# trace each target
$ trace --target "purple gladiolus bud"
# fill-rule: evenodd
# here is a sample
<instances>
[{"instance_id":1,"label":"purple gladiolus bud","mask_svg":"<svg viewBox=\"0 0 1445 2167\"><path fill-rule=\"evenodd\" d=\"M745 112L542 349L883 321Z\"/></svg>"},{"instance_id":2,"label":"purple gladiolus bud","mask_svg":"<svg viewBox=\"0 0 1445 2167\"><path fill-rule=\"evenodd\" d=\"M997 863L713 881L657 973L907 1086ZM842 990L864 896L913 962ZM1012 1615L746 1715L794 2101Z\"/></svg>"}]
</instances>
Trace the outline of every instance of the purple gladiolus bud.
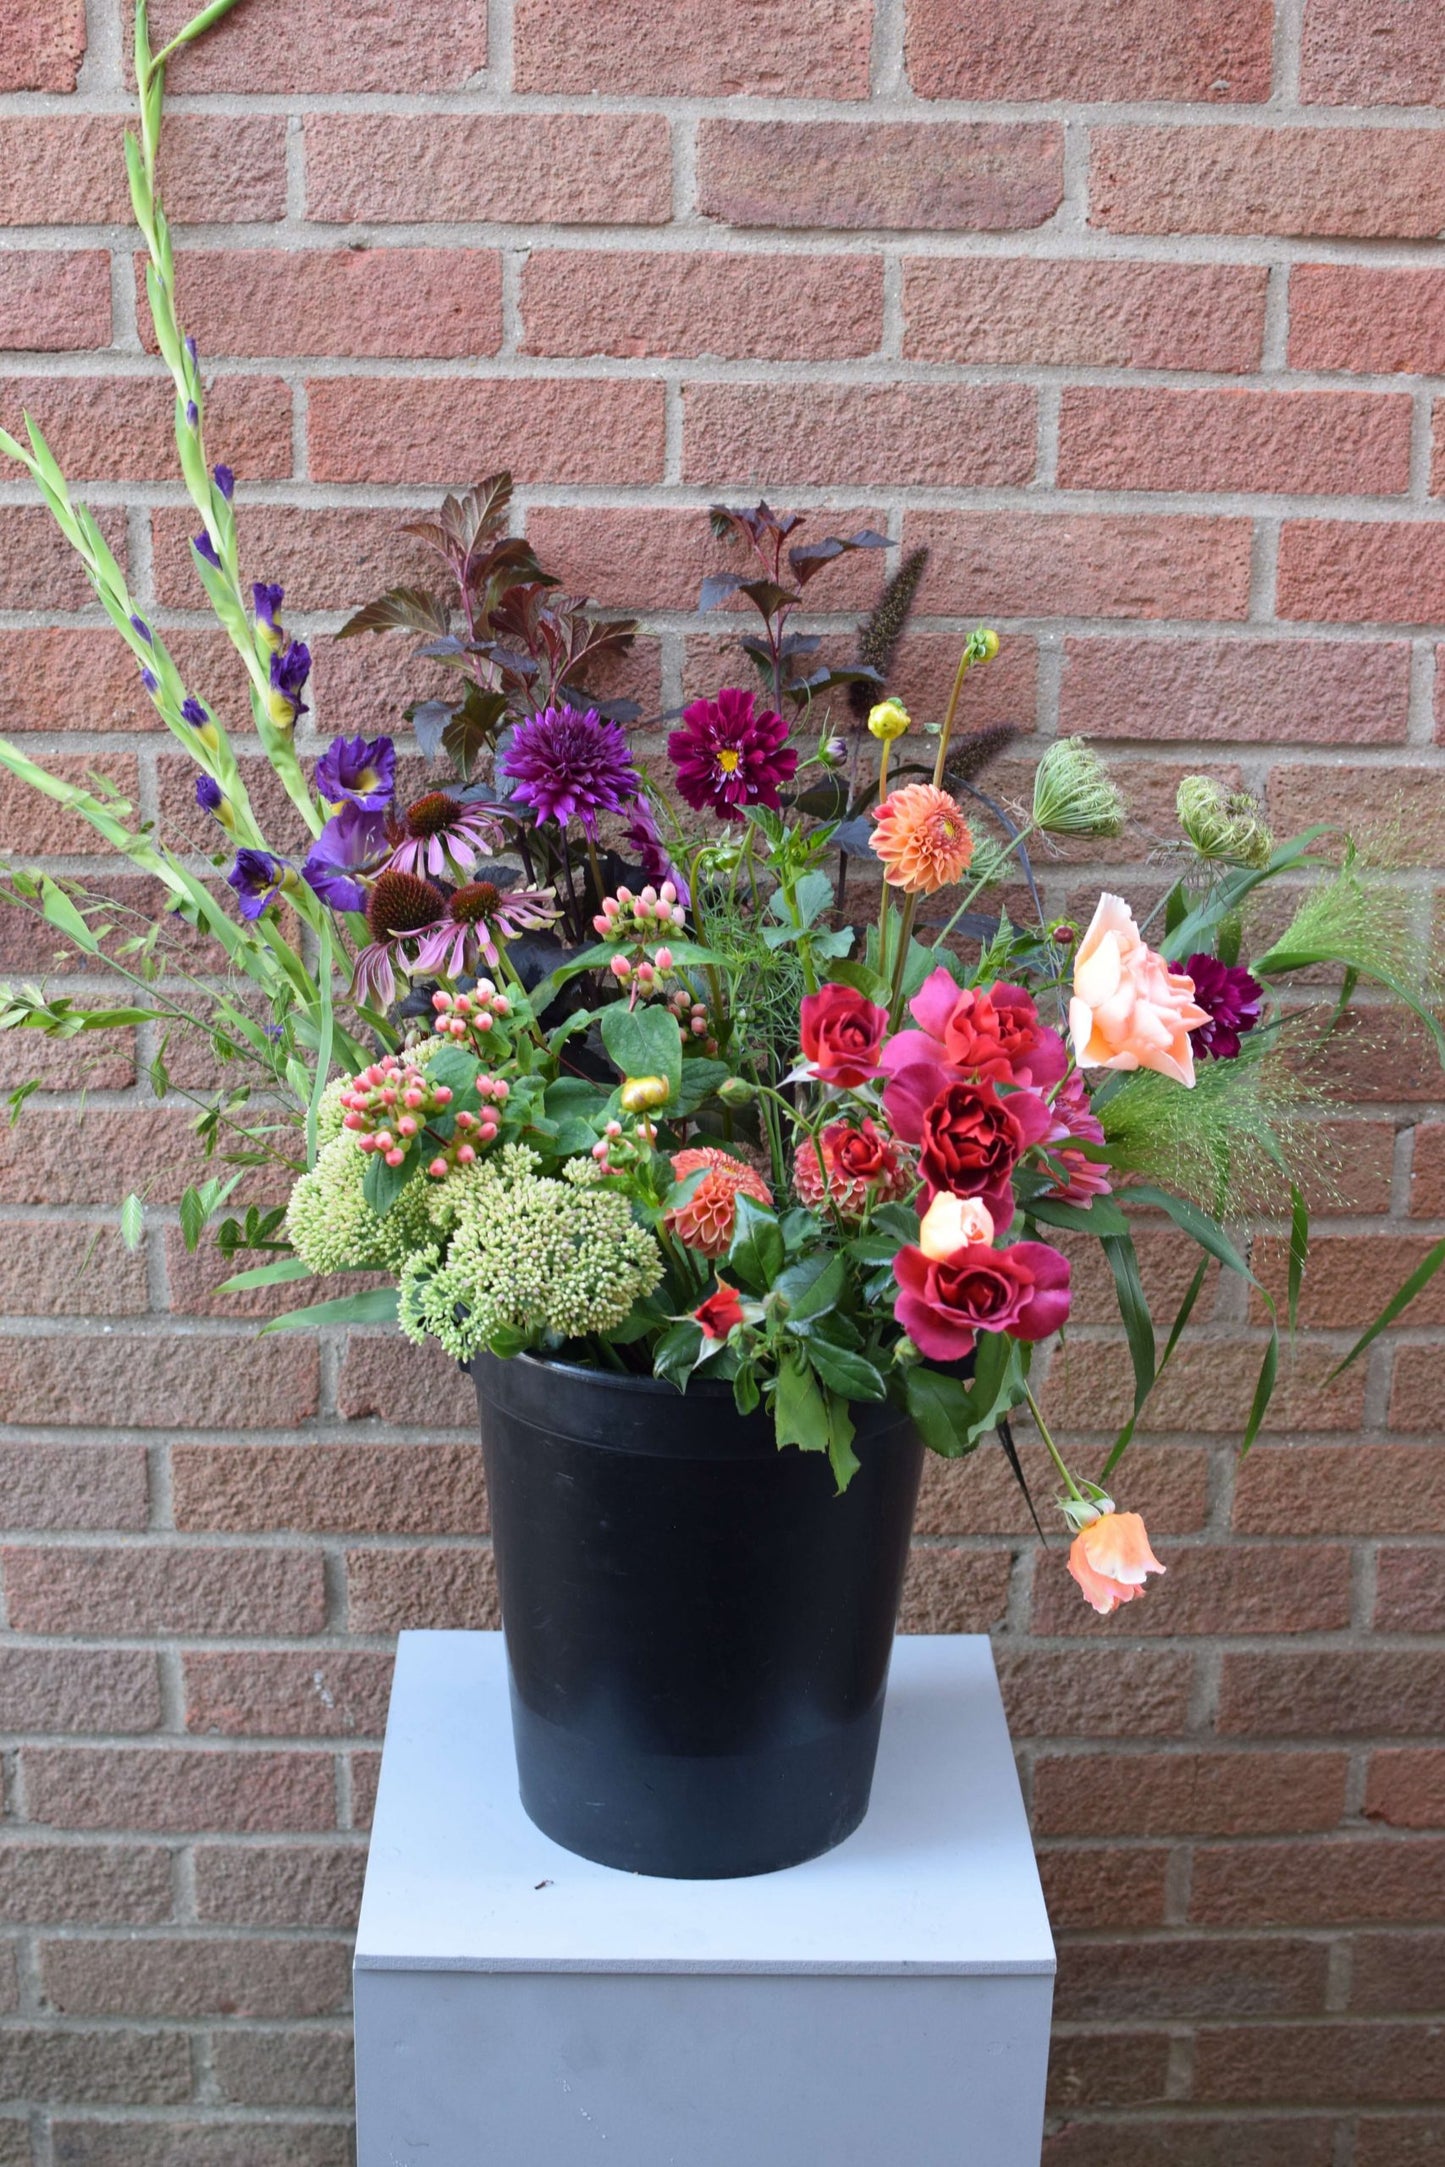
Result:
<instances>
[{"instance_id":1,"label":"purple gladiolus bud","mask_svg":"<svg viewBox=\"0 0 1445 2167\"><path fill-rule=\"evenodd\" d=\"M197 777L195 785L195 797L198 808L217 816L224 802L224 794L215 779L208 775L203 774Z\"/></svg>"},{"instance_id":2,"label":"purple gladiolus bud","mask_svg":"<svg viewBox=\"0 0 1445 2167\"><path fill-rule=\"evenodd\" d=\"M197 729L206 728L210 723L211 719L204 705L194 696L188 696L180 709L182 719Z\"/></svg>"},{"instance_id":3,"label":"purple gladiolus bud","mask_svg":"<svg viewBox=\"0 0 1445 2167\"><path fill-rule=\"evenodd\" d=\"M141 679L144 687L149 694L154 695L159 689L158 678L148 667L143 667L141 671Z\"/></svg>"},{"instance_id":4,"label":"purple gladiolus bud","mask_svg":"<svg viewBox=\"0 0 1445 2167\"><path fill-rule=\"evenodd\" d=\"M258 622L275 630L276 614L284 599L284 587L277 585L257 582L252 587L254 612Z\"/></svg>"},{"instance_id":5,"label":"purple gladiolus bud","mask_svg":"<svg viewBox=\"0 0 1445 2167\"><path fill-rule=\"evenodd\" d=\"M149 644L153 644L151 631L144 619L133 613L130 618L133 629Z\"/></svg>"},{"instance_id":6,"label":"purple gladiolus bud","mask_svg":"<svg viewBox=\"0 0 1445 2167\"><path fill-rule=\"evenodd\" d=\"M294 641L281 653L273 653L270 662L271 697L268 704L273 721L283 728L310 710L301 696L312 666L309 649L304 642Z\"/></svg>"},{"instance_id":7,"label":"purple gladiolus bud","mask_svg":"<svg viewBox=\"0 0 1445 2167\"><path fill-rule=\"evenodd\" d=\"M193 430L199 425L199 409L197 403L193 400L188 400L186 407L186 417L188 425Z\"/></svg>"},{"instance_id":8,"label":"purple gladiolus bud","mask_svg":"<svg viewBox=\"0 0 1445 2167\"><path fill-rule=\"evenodd\" d=\"M227 465L218 462L213 469L213 478L218 491L227 502L232 501L235 485L235 476L233 470Z\"/></svg>"},{"instance_id":9,"label":"purple gladiolus bud","mask_svg":"<svg viewBox=\"0 0 1445 2167\"><path fill-rule=\"evenodd\" d=\"M276 898L285 876L285 866L268 852L252 848L243 848L237 852L236 859L225 877L237 895L241 916L248 920L258 919Z\"/></svg>"},{"instance_id":10,"label":"purple gladiolus bud","mask_svg":"<svg viewBox=\"0 0 1445 2167\"><path fill-rule=\"evenodd\" d=\"M198 555L217 569L221 569L221 560L208 534L204 531L193 538L193 545Z\"/></svg>"},{"instance_id":11,"label":"purple gladiolus bud","mask_svg":"<svg viewBox=\"0 0 1445 2167\"><path fill-rule=\"evenodd\" d=\"M184 341L184 350L191 364L195 366L198 360L198 347L195 337L188 335Z\"/></svg>"}]
</instances>

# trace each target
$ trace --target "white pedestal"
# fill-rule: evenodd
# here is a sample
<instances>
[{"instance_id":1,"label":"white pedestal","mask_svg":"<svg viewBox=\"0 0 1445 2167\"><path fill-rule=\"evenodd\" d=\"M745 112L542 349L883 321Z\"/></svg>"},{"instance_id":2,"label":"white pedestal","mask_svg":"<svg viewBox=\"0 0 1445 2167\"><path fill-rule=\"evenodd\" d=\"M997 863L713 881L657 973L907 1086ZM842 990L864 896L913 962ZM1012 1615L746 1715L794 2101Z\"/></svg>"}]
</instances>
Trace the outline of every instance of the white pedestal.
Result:
<instances>
[{"instance_id":1,"label":"white pedestal","mask_svg":"<svg viewBox=\"0 0 1445 2167\"><path fill-rule=\"evenodd\" d=\"M412 1631L401 1636L355 1963L359 2167L829 2167L1039 2167L1054 1953L986 1637L901 1637L896 1646L872 1809L861 1829L828 1856L775 1875L711 1883L652 1880L590 1864L555 1846L526 1820L517 1800L503 1646L497 1634Z\"/></svg>"}]
</instances>

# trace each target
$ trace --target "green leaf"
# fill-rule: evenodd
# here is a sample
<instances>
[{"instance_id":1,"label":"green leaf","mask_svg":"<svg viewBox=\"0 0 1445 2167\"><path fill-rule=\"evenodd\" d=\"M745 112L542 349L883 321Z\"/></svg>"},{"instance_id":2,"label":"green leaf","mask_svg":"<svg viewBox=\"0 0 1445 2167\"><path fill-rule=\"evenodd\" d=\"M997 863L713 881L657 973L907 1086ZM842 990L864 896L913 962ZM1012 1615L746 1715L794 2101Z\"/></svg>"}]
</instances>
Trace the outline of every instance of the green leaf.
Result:
<instances>
[{"instance_id":1,"label":"green leaf","mask_svg":"<svg viewBox=\"0 0 1445 2167\"><path fill-rule=\"evenodd\" d=\"M1288 1273L1287 1312L1289 1329L1292 1334L1298 1329L1299 1298L1308 1257L1310 1220L1308 1206L1296 1183L1291 1182L1291 1229Z\"/></svg>"},{"instance_id":2,"label":"green leaf","mask_svg":"<svg viewBox=\"0 0 1445 2167\"><path fill-rule=\"evenodd\" d=\"M693 1056L682 1061L679 1087L667 1108L669 1116L693 1114L712 1096L732 1072L726 1063L703 1056Z\"/></svg>"},{"instance_id":3,"label":"green leaf","mask_svg":"<svg viewBox=\"0 0 1445 2167\"><path fill-rule=\"evenodd\" d=\"M1195 1306L1209 1269L1210 1259L1208 1255L1201 1258L1172 1325L1164 1350L1157 1363L1155 1373L1156 1384L1171 1359ZM1119 1461L1132 1439L1140 1411L1136 1409L1124 1426L1111 1449L1099 1479L1103 1483Z\"/></svg>"},{"instance_id":4,"label":"green leaf","mask_svg":"<svg viewBox=\"0 0 1445 2167\"><path fill-rule=\"evenodd\" d=\"M215 1293L233 1293L305 1279L311 1276L310 1269L300 1257L289 1256L279 1259L271 1264L246 1270L226 1280L215 1289Z\"/></svg>"},{"instance_id":5,"label":"green leaf","mask_svg":"<svg viewBox=\"0 0 1445 2167\"><path fill-rule=\"evenodd\" d=\"M185 1246L189 1253L195 1252L203 1235L209 1214L207 1204L195 1187L187 1187L180 1200L179 1211L180 1226Z\"/></svg>"},{"instance_id":6,"label":"green leaf","mask_svg":"<svg viewBox=\"0 0 1445 2167\"><path fill-rule=\"evenodd\" d=\"M836 964L829 975L831 981L849 986L878 1006L886 1006L890 989L888 981L859 958Z\"/></svg>"},{"instance_id":7,"label":"green leaf","mask_svg":"<svg viewBox=\"0 0 1445 2167\"><path fill-rule=\"evenodd\" d=\"M833 1255L824 1268L790 1303L789 1325L804 1324L825 1315L835 1307L843 1292L846 1281L846 1261L842 1255Z\"/></svg>"},{"instance_id":8,"label":"green leaf","mask_svg":"<svg viewBox=\"0 0 1445 2167\"><path fill-rule=\"evenodd\" d=\"M427 1065L427 1075L430 1082L449 1088L454 1094L446 1111L453 1116L460 1110L476 1111L479 1105L475 1085L482 1066L477 1057L458 1046L447 1046L436 1054Z\"/></svg>"},{"instance_id":9,"label":"green leaf","mask_svg":"<svg viewBox=\"0 0 1445 2167\"><path fill-rule=\"evenodd\" d=\"M855 1429L846 1400L829 1390L824 1396L828 1427L828 1453L838 1496L843 1493L858 1470L860 1464L852 1448Z\"/></svg>"},{"instance_id":10,"label":"green leaf","mask_svg":"<svg viewBox=\"0 0 1445 2167\"><path fill-rule=\"evenodd\" d=\"M1341 1361L1330 1373L1329 1381L1338 1376L1356 1360L1374 1340L1396 1320L1435 1275L1445 1261L1445 1239L1436 1244L1385 1305L1379 1314Z\"/></svg>"},{"instance_id":11,"label":"green leaf","mask_svg":"<svg viewBox=\"0 0 1445 2167\"><path fill-rule=\"evenodd\" d=\"M131 1251L138 1249L144 1236L144 1208L141 1198L132 1192L125 1198L120 1211L120 1229L124 1246Z\"/></svg>"},{"instance_id":12,"label":"green leaf","mask_svg":"<svg viewBox=\"0 0 1445 2167\"><path fill-rule=\"evenodd\" d=\"M1095 1196L1087 1207L1061 1202L1046 1195L1025 1199L1023 1207L1029 1217L1048 1225L1100 1237L1128 1237L1129 1221L1116 1202L1106 1196Z\"/></svg>"},{"instance_id":13,"label":"green leaf","mask_svg":"<svg viewBox=\"0 0 1445 2167\"><path fill-rule=\"evenodd\" d=\"M1278 1330L1274 1329L1267 1344L1240 1449L1241 1458L1248 1453L1259 1430L1273 1394L1278 1369L1279 1345Z\"/></svg>"},{"instance_id":14,"label":"green leaf","mask_svg":"<svg viewBox=\"0 0 1445 2167\"><path fill-rule=\"evenodd\" d=\"M402 1163L395 1167L388 1165L382 1153L374 1152L369 1156L363 1179L363 1195L379 1218L389 1212L407 1181L420 1166L420 1153L413 1150L408 1152Z\"/></svg>"},{"instance_id":15,"label":"green leaf","mask_svg":"<svg viewBox=\"0 0 1445 2167\"><path fill-rule=\"evenodd\" d=\"M919 1364L905 1371L908 1412L928 1448L944 1458L960 1458L973 1449L975 1441L970 1432L970 1403L962 1381Z\"/></svg>"},{"instance_id":16,"label":"green leaf","mask_svg":"<svg viewBox=\"0 0 1445 2167\"><path fill-rule=\"evenodd\" d=\"M703 1338L701 1327L690 1317L673 1325L655 1347L653 1359L654 1373L673 1382L682 1392L701 1354Z\"/></svg>"},{"instance_id":17,"label":"green leaf","mask_svg":"<svg viewBox=\"0 0 1445 2167\"><path fill-rule=\"evenodd\" d=\"M397 1291L393 1286L359 1292L290 1312L264 1325L259 1336L286 1330L326 1326L395 1322L397 1315Z\"/></svg>"},{"instance_id":18,"label":"green leaf","mask_svg":"<svg viewBox=\"0 0 1445 2167\"><path fill-rule=\"evenodd\" d=\"M780 1358L774 1401L776 1440L779 1449L795 1443L804 1451L825 1451L829 1449L831 1428L825 1399L801 1349L785 1348Z\"/></svg>"},{"instance_id":19,"label":"green leaf","mask_svg":"<svg viewBox=\"0 0 1445 2167\"><path fill-rule=\"evenodd\" d=\"M774 1214L743 1193L736 1195L734 1229L728 1256L733 1275L750 1291L767 1294L783 1270L785 1252L781 1230Z\"/></svg>"},{"instance_id":20,"label":"green leaf","mask_svg":"<svg viewBox=\"0 0 1445 2167\"><path fill-rule=\"evenodd\" d=\"M741 1363L733 1378L734 1401L739 1415L746 1416L754 1412L760 1403L761 1396L755 1370L751 1363Z\"/></svg>"},{"instance_id":21,"label":"green leaf","mask_svg":"<svg viewBox=\"0 0 1445 2167\"><path fill-rule=\"evenodd\" d=\"M43 915L46 921L61 931L86 953L94 954L98 952L99 944L86 922L72 901L49 876L42 876L41 885Z\"/></svg>"},{"instance_id":22,"label":"green leaf","mask_svg":"<svg viewBox=\"0 0 1445 2167\"><path fill-rule=\"evenodd\" d=\"M822 1339L812 1339L808 1344L808 1355L812 1368L824 1385L847 1400L880 1401L887 1397L885 1380L876 1367L860 1354L834 1346Z\"/></svg>"},{"instance_id":23,"label":"green leaf","mask_svg":"<svg viewBox=\"0 0 1445 2167\"><path fill-rule=\"evenodd\" d=\"M603 1009L599 1030L609 1056L624 1079L663 1075L668 1082L670 1094L675 1096L680 1089L682 1062L680 1029L675 1017L664 1008L640 1008L633 1011L620 1002Z\"/></svg>"},{"instance_id":24,"label":"green leaf","mask_svg":"<svg viewBox=\"0 0 1445 2167\"><path fill-rule=\"evenodd\" d=\"M1137 1256L1132 1238L1127 1229L1122 1236L1104 1235L1101 1244L1112 1273L1121 1317L1130 1351L1135 1383L1133 1412L1137 1417L1154 1384L1156 1372L1156 1347L1153 1323L1139 1273Z\"/></svg>"}]
</instances>

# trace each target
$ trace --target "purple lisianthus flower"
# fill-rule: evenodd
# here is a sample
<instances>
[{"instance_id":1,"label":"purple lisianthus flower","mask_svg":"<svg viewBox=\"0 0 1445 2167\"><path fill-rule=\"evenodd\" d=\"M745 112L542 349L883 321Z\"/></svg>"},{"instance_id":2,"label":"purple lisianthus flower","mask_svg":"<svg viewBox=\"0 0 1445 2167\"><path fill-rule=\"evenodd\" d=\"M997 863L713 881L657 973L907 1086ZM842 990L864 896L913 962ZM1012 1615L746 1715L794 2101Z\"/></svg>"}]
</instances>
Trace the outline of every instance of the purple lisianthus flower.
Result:
<instances>
[{"instance_id":1,"label":"purple lisianthus flower","mask_svg":"<svg viewBox=\"0 0 1445 2167\"><path fill-rule=\"evenodd\" d=\"M213 777L203 774L197 777L195 785L195 797L198 808L218 817L225 800L220 785Z\"/></svg>"},{"instance_id":2,"label":"purple lisianthus flower","mask_svg":"<svg viewBox=\"0 0 1445 2167\"><path fill-rule=\"evenodd\" d=\"M1241 1037L1253 1029L1259 1020L1265 995L1263 986L1242 966L1228 965L1205 953L1195 953L1183 967L1193 983L1195 1003L1208 1012L1209 1021L1192 1029L1189 1042L1195 1054L1214 1059L1235 1059L1241 1054Z\"/></svg>"},{"instance_id":3,"label":"purple lisianthus flower","mask_svg":"<svg viewBox=\"0 0 1445 2167\"><path fill-rule=\"evenodd\" d=\"M551 820L564 827L575 817L589 836L595 836L598 815L618 812L635 801L641 790L641 778L633 763L621 727L592 710L581 712L565 706L547 710L516 725L498 770L515 784L515 797L531 807L538 821Z\"/></svg>"},{"instance_id":4,"label":"purple lisianthus flower","mask_svg":"<svg viewBox=\"0 0 1445 2167\"><path fill-rule=\"evenodd\" d=\"M270 705L272 719L283 726L295 721L309 710L302 696L311 668L311 655L307 645L300 641L292 641L283 652L272 654L270 662L270 679L272 690Z\"/></svg>"},{"instance_id":5,"label":"purple lisianthus flower","mask_svg":"<svg viewBox=\"0 0 1445 2167\"><path fill-rule=\"evenodd\" d=\"M395 750L392 738L384 735L370 741L359 736L335 738L316 764L313 778L319 795L329 804L338 805L348 802L368 810L382 810L391 802L395 781Z\"/></svg>"},{"instance_id":6,"label":"purple lisianthus flower","mask_svg":"<svg viewBox=\"0 0 1445 2167\"><path fill-rule=\"evenodd\" d=\"M359 876L376 872L387 860L390 850L383 811L365 809L358 802L347 802L327 823L313 844L302 867L302 876L315 893L333 909L340 911L364 911L367 906L367 890Z\"/></svg>"},{"instance_id":7,"label":"purple lisianthus flower","mask_svg":"<svg viewBox=\"0 0 1445 2167\"><path fill-rule=\"evenodd\" d=\"M683 710L683 727L669 734L668 751L676 771L678 791L695 810L709 810L724 820L741 821L748 806L779 807L779 786L794 777L799 754L787 744L788 724L772 710L755 715L752 692L726 687L713 699L696 701Z\"/></svg>"},{"instance_id":8,"label":"purple lisianthus flower","mask_svg":"<svg viewBox=\"0 0 1445 2167\"><path fill-rule=\"evenodd\" d=\"M691 901L689 885L682 870L669 854L660 834L650 799L641 793L634 803L632 820L625 832L624 841L637 857L646 880L657 883L667 879L673 883L679 901L686 909Z\"/></svg>"},{"instance_id":9,"label":"purple lisianthus flower","mask_svg":"<svg viewBox=\"0 0 1445 2167\"><path fill-rule=\"evenodd\" d=\"M225 463L217 463L213 468L213 478L218 491L227 502L231 501L234 493L235 483L234 471Z\"/></svg>"},{"instance_id":10,"label":"purple lisianthus flower","mask_svg":"<svg viewBox=\"0 0 1445 2167\"><path fill-rule=\"evenodd\" d=\"M192 538L195 551L202 559L217 569L221 569L221 559L208 533L204 530Z\"/></svg>"},{"instance_id":11,"label":"purple lisianthus flower","mask_svg":"<svg viewBox=\"0 0 1445 2167\"><path fill-rule=\"evenodd\" d=\"M238 850L234 863L224 878L236 893L242 919L257 920L277 897L286 877L286 868L281 861L266 851L247 847Z\"/></svg>"}]
</instances>

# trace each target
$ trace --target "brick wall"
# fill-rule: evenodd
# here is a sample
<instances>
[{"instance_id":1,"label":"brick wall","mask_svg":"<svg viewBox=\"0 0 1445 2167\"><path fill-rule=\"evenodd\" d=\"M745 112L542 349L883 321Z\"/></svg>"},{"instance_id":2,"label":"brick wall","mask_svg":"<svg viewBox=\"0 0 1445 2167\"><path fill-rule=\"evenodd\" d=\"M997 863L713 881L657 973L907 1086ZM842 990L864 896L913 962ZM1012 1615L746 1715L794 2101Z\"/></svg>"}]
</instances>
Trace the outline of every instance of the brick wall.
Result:
<instances>
[{"instance_id":1,"label":"brick wall","mask_svg":"<svg viewBox=\"0 0 1445 2167\"><path fill-rule=\"evenodd\" d=\"M1431 0L633 0L244 0L224 29L173 69L172 170L183 312L214 372L212 449L241 471L250 571L284 581L319 654L318 729L387 725L408 681L399 652L325 637L405 556L391 529L443 485L512 464L528 531L579 584L644 613L637 681L653 709L717 678L716 622L691 615L714 491L868 517L935 551L903 691L934 702L961 632L983 617L1005 630L1005 658L969 685L974 715L1092 733L1116 754L1140 815L1111 870L1138 890L1182 770L1244 776L1284 827L1331 812L1394 827L1424 911L1445 844L1436 642L1445 638L1445 464L1431 437L1445 363L1445 3ZM491 1622L485 1507L466 1390L382 1337L255 1342L255 1301L217 1299L174 1228L189 1117L147 1082L153 1043L0 1047L7 1085L41 1066L47 1091L0 1140L3 1833L0 1874L0 2167L334 2167L348 2157L347 1962L396 1627ZM931 1474L908 1610L915 1627L993 1631L1062 1948L1049 2167L1436 2167L1445 2157L1445 1669L1442 1279L1345 1380L1323 1382L1332 1359L1445 1221L1441 1085L1417 1036L1391 1024L1341 1062L1340 1172L1271 1430L1241 1471L1234 1450L1261 1339L1259 1320L1222 1288L1157 1396L1127 1484L1171 1570L1149 1601L1099 1625L1035 1546L999 1456ZM119 0L0 0L0 419L35 410L181 654L223 700L234 681L188 574L165 391L140 333L119 151L124 37ZM0 713L35 751L112 775L151 815L177 822L187 779L26 487L0 479ZM1087 1464L1122 1391L1107 1289L1089 1272L1048 1397ZM75 823L4 786L8 839L73 871L100 867ZM1074 858L1045 868L1050 905L1089 908L1099 875ZM118 1248L114 1201L149 1183L144 1253ZM0 916L0 968L36 973L46 960L10 912ZM1162 1234L1142 1245L1153 1286L1181 1285L1178 1249Z\"/></svg>"}]
</instances>

